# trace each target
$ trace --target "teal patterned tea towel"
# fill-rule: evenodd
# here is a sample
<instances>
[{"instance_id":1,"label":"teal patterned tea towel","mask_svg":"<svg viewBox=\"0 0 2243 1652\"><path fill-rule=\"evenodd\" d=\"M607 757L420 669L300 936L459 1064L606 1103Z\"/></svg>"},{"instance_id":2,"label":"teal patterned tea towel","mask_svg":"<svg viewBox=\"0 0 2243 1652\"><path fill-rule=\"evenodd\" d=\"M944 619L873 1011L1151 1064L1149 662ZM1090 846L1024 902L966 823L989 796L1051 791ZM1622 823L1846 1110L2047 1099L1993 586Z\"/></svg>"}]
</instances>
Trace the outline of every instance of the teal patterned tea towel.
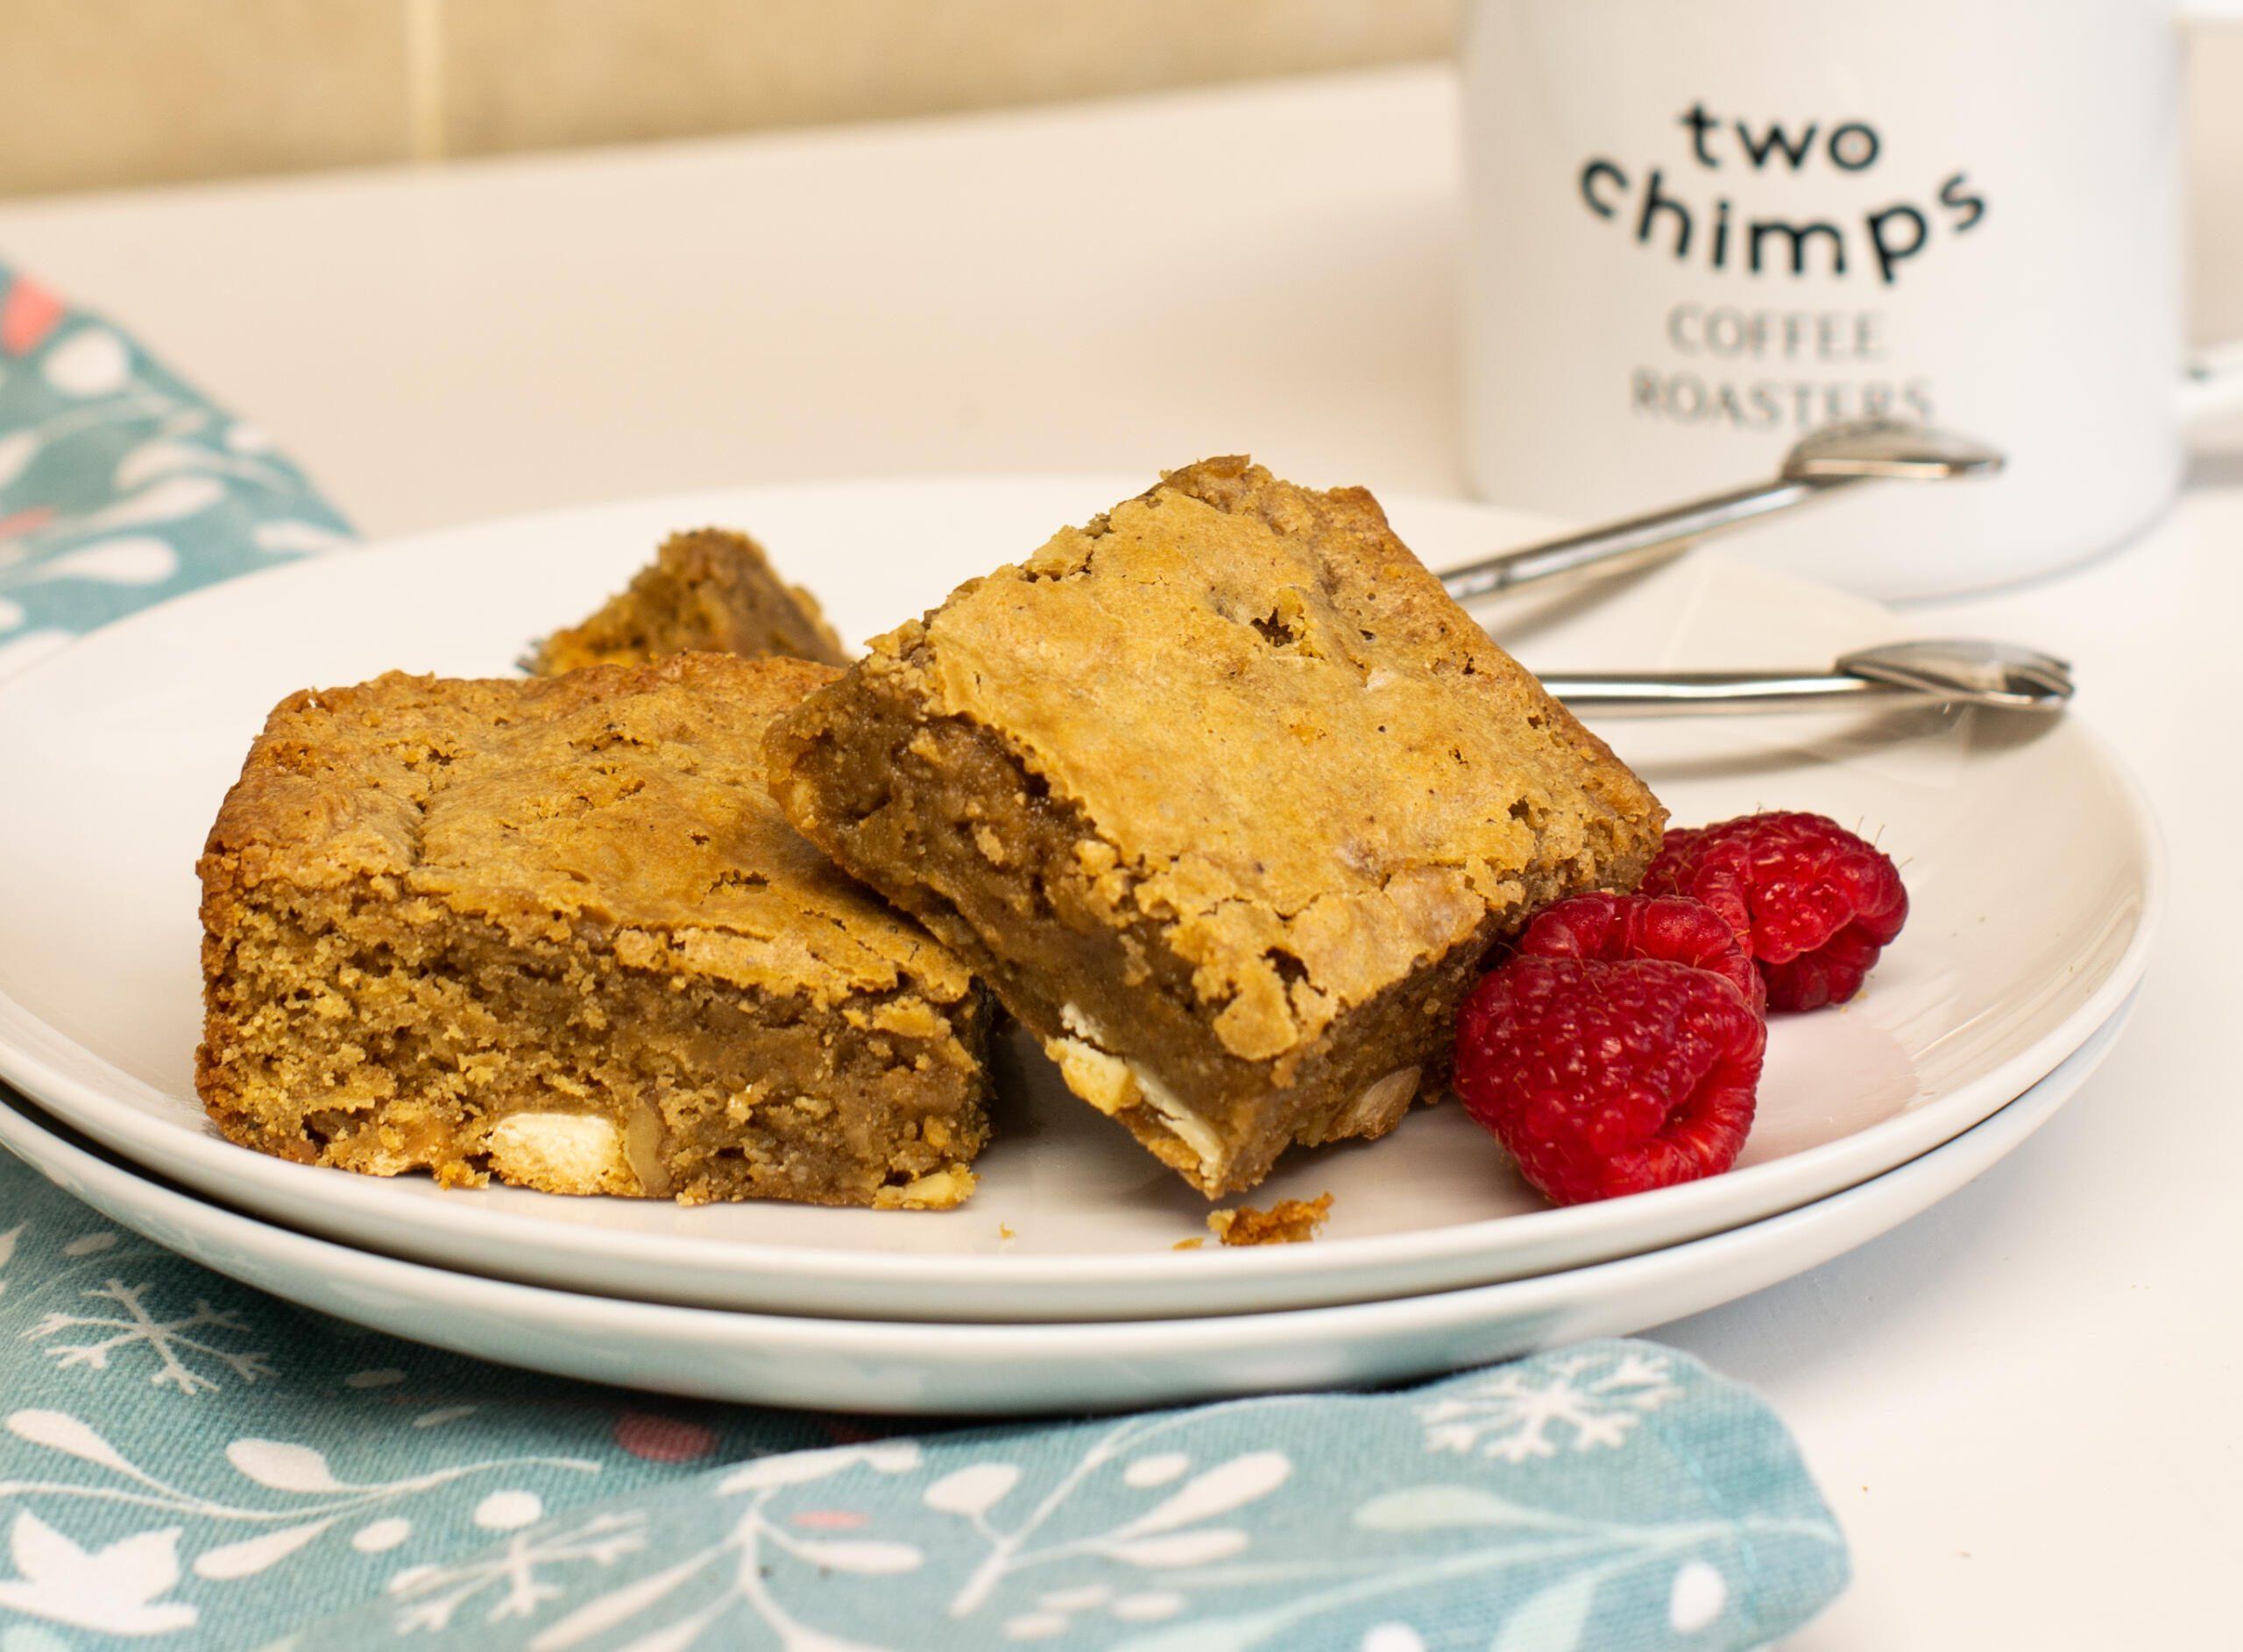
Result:
<instances>
[{"instance_id":1,"label":"teal patterned tea towel","mask_svg":"<svg viewBox=\"0 0 2243 1652\"><path fill-rule=\"evenodd\" d=\"M161 599L275 561L350 543L350 528L256 426L222 413L110 325L66 308L43 287L0 266L0 673L14 668L82 632Z\"/></svg>"},{"instance_id":2,"label":"teal patterned tea towel","mask_svg":"<svg viewBox=\"0 0 2243 1652\"><path fill-rule=\"evenodd\" d=\"M1022 1646L1082 1652L1556 1652L1757 1647L1807 1621L1845 1585L1844 1541L1780 1423L1758 1399L1676 1352L1642 1342L1596 1342L1395 1393L1268 1398L1114 1419L958 1430L672 1401L487 1366L356 1329L230 1282L110 1225L11 1160L0 1159L0 1652L63 1652L133 1645L325 1652L390 1647L550 1651L971 1652ZM162 597L348 541L347 525L252 427L216 410L115 328L0 268L0 670Z\"/></svg>"}]
</instances>

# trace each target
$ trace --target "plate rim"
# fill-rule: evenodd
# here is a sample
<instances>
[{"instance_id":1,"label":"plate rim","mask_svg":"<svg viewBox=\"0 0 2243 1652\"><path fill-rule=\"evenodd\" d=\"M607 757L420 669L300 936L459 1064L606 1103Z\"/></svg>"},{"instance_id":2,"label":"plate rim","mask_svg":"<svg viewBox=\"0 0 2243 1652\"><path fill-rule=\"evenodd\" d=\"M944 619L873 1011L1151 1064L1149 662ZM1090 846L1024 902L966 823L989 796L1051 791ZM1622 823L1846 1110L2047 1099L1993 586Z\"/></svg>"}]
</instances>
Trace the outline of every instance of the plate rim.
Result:
<instances>
[{"instance_id":1,"label":"plate rim","mask_svg":"<svg viewBox=\"0 0 2243 1652\"><path fill-rule=\"evenodd\" d=\"M1479 1252L1499 1226L1510 1246L1563 1244L1613 1222L1611 1203L1517 1212L1444 1226L1325 1240L1308 1246L1094 1253L918 1253L805 1246L602 1227L441 1200L393 1202L382 1182L258 1155L190 1125L114 1098L20 1045L17 1027L42 1028L100 1070L120 1074L115 1065L0 992L0 1076L110 1150L220 1198L250 1187L272 1204L346 1206L352 1245L394 1246L393 1230L410 1226L419 1255L448 1239L535 1247L543 1255L623 1257L649 1273L687 1264L745 1279L775 1268L803 1283L838 1282L918 1289L971 1278L973 1289L1045 1287L1200 1288L1326 1275L1342 1277L1440 1262ZM2102 981L2076 1009L2003 1063L1962 1086L1842 1138L1708 1180L1632 1197L1631 1225L1647 1228L1663 1214L1674 1224L1738 1197L1737 1190L1793 1183L1795 1194L1772 1193L1754 1221L1765 1220L1904 1165L1982 1122L2058 1067L2107 1020L2142 977L2168 902L2165 838L2140 781L2103 734L2070 717L2052 736L2077 742L2109 788L2140 852L2139 905L2130 937ZM690 513L743 496L940 487L967 491L1022 484L1087 491L1115 484L1111 472L929 472L694 490L504 516L374 541L334 554L346 558L605 514ZM173 622L180 606L228 602L247 584L315 577L332 557L288 562L187 592L94 632L0 681L0 700L62 666L86 640ZM1508 505L1399 492L1387 502L1398 516L1421 509L1533 519ZM1818 1171L1850 1161L1836 1185Z\"/></svg>"},{"instance_id":2,"label":"plate rim","mask_svg":"<svg viewBox=\"0 0 2243 1652\"><path fill-rule=\"evenodd\" d=\"M2088 1083L2125 1033L2140 998L2132 994L2066 1061L2084 1055L2088 1065L2055 1093L2035 1098L2034 1085L1959 1135L1866 1180L1790 1210L1676 1245L1530 1277L1369 1302L1206 1317L1029 1324L826 1318L648 1302L505 1280L387 1255L311 1234L178 1186L98 1146L89 1153L0 1094L0 1144L53 1183L49 1154L84 1162L125 1190L117 1203L131 1211L184 1207L207 1242L228 1246L235 1260L273 1250L306 1260L288 1271L340 1282L339 1296L370 1288L410 1296L422 1309L534 1324L542 1307L551 1329L628 1338L662 1323L723 1352L783 1359L882 1359L902 1371L916 1365L1004 1370L1004 1362L1115 1361L1250 1354L1278 1343L1299 1347L1316 1336L1361 1338L1465 1327L1502 1309L1553 1314L1582 1308L1584 1291L1614 1295L1639 1281L1662 1285L1761 1254L1780 1256L1788 1240L1889 1198L1899 1213L1827 1253L1729 1294L1642 1325L1645 1330L1765 1288L1832 1260L1928 1211L2022 1146ZM1915 1187L1938 1166L1978 1158L1962 1144L1982 1130L1993 1132L1990 1150L1954 1187L1917 1203ZM279 1299L349 1319L348 1311L189 1256L188 1260ZM29 1156L6 1139L20 1131L45 1144L41 1157ZM97 1204L101 1214L162 1246L129 1218ZM498 1359L441 1339L431 1344L471 1358ZM435 1296L464 1291L472 1302L437 1303ZM739 1403L793 1403L736 1396ZM1123 1401L1132 1409L1162 1401ZM906 1404L893 1411L932 1415Z\"/></svg>"}]
</instances>

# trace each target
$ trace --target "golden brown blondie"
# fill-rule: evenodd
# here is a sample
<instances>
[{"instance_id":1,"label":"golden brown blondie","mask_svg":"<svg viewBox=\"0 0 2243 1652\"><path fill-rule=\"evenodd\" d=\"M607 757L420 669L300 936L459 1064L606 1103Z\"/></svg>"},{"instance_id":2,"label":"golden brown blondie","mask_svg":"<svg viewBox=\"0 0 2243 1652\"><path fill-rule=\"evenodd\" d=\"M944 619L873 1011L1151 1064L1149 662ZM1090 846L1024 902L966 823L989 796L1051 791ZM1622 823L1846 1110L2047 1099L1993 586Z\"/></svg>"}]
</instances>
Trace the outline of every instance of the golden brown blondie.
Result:
<instances>
[{"instance_id":1,"label":"golden brown blondie","mask_svg":"<svg viewBox=\"0 0 2243 1652\"><path fill-rule=\"evenodd\" d=\"M835 870L781 819L764 789L762 737L768 720L838 674L806 662L689 653L645 667L595 667L550 680L467 681L392 674L355 688L296 694L275 710L221 811L202 861L206 1027L196 1081L211 1117L232 1140L293 1160L384 1175L426 1168L450 1184L498 1179L557 1192L941 1208L971 1191L970 1162L986 1139L985 999L964 965L913 923Z\"/></svg>"},{"instance_id":2,"label":"golden brown blondie","mask_svg":"<svg viewBox=\"0 0 2243 1652\"><path fill-rule=\"evenodd\" d=\"M847 663L846 654L809 590L784 583L757 542L745 534L715 527L672 535L628 586L582 623L553 634L536 646L530 662L534 674L549 675L593 664L636 664L685 651L727 653L748 659L782 655L837 666Z\"/></svg>"},{"instance_id":3,"label":"golden brown blondie","mask_svg":"<svg viewBox=\"0 0 2243 1652\"><path fill-rule=\"evenodd\" d=\"M798 830L951 944L1046 1047L1072 1088L1209 1197L1254 1187L1287 1145L1381 1134L1445 1077L1454 1010L1489 947L1548 900L1591 887L1631 887L1659 843L1665 813L1644 785L1472 621L1394 534L1368 492L1298 489L1237 457L1192 465L1083 528L1065 529L1027 561L962 586L940 607L874 642L870 656L772 726L773 793Z\"/></svg>"}]
</instances>

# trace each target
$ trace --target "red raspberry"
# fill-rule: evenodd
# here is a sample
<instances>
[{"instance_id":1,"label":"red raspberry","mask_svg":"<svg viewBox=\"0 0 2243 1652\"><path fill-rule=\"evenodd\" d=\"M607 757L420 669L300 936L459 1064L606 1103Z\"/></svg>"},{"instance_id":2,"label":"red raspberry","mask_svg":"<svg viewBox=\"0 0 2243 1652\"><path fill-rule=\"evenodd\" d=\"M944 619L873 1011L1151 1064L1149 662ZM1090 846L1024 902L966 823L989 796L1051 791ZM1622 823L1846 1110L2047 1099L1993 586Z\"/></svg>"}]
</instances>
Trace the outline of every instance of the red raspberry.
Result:
<instances>
[{"instance_id":1,"label":"red raspberry","mask_svg":"<svg viewBox=\"0 0 2243 1652\"><path fill-rule=\"evenodd\" d=\"M1851 999L1885 947L1900 933L1907 914L1907 894L1893 862L1869 842L1820 815L1780 811L1744 816L1694 830L1671 830L1641 883L1645 894L1687 894L1715 908L1735 929L1766 978L1768 1006L1774 1009L1807 1010Z\"/></svg>"},{"instance_id":2,"label":"red raspberry","mask_svg":"<svg viewBox=\"0 0 2243 1652\"><path fill-rule=\"evenodd\" d=\"M1649 957L1682 964L1714 973L1734 985L1756 1013L1765 1013L1766 995L1761 974L1728 923L1703 902L1682 896L1655 897L1591 893L1563 900L1540 911L1515 944L1515 956L1609 962Z\"/></svg>"},{"instance_id":3,"label":"red raspberry","mask_svg":"<svg viewBox=\"0 0 2243 1652\"><path fill-rule=\"evenodd\" d=\"M1555 1203L1570 1204L1646 1190L1719 1173L1732 1166L1751 1126L1765 1042L1765 1025L1726 980L1686 964L1650 958L1610 963L1518 956L1485 978L1468 999L1460 1017L1454 1084L1470 1115L1500 1139L1529 1182Z\"/></svg>"}]
</instances>

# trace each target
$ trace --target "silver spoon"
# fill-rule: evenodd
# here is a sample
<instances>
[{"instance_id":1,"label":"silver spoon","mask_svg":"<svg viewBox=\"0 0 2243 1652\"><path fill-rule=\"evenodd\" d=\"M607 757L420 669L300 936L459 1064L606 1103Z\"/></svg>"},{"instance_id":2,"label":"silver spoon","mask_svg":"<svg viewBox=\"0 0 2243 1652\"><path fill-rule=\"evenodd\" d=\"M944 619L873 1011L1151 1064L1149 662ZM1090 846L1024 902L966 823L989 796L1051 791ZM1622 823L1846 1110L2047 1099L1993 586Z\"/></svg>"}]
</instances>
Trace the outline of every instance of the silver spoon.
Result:
<instances>
[{"instance_id":1,"label":"silver spoon","mask_svg":"<svg viewBox=\"0 0 2243 1652\"><path fill-rule=\"evenodd\" d=\"M1465 602L1567 575L1613 573L1671 558L1707 535L1770 515L1862 482L1883 480L1940 481L1996 474L2005 462L1999 452L1964 436L1897 420L1865 420L1830 426L1811 433L1790 450L1775 478L1510 552L1440 573L1449 596Z\"/></svg>"},{"instance_id":2,"label":"silver spoon","mask_svg":"<svg viewBox=\"0 0 2243 1652\"><path fill-rule=\"evenodd\" d=\"M2062 660L2018 645L1978 639L1927 639L1886 645L1843 655L1829 672L1702 672L1553 674L1540 678L1546 688L1568 706L1597 717L1631 717L1865 709L1915 699L2041 713L2060 711L2075 693L2070 667Z\"/></svg>"}]
</instances>

